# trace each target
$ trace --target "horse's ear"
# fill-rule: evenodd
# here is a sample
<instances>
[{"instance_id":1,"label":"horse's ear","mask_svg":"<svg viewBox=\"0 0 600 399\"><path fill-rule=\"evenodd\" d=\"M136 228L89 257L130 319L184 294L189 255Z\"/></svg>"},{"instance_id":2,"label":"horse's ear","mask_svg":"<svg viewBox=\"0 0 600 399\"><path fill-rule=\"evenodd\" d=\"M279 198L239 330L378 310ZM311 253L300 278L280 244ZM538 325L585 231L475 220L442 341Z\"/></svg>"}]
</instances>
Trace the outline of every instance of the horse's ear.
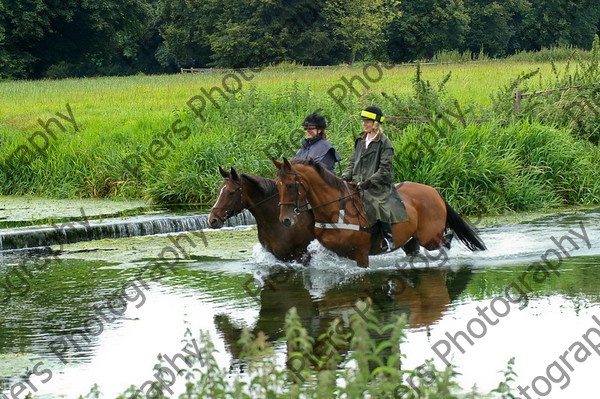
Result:
<instances>
[{"instance_id":1,"label":"horse's ear","mask_svg":"<svg viewBox=\"0 0 600 399\"><path fill-rule=\"evenodd\" d=\"M284 157L283 160L284 170L289 171L293 170L292 169L291 163Z\"/></svg>"},{"instance_id":2,"label":"horse's ear","mask_svg":"<svg viewBox=\"0 0 600 399\"><path fill-rule=\"evenodd\" d=\"M226 179L230 177L230 174L220 166L218 168L220 173L222 176L222 177Z\"/></svg>"},{"instance_id":3,"label":"horse's ear","mask_svg":"<svg viewBox=\"0 0 600 399\"><path fill-rule=\"evenodd\" d=\"M232 166L231 171L231 176L232 180L238 181L239 179L240 181L240 178L238 174L234 168Z\"/></svg>"},{"instance_id":4,"label":"horse's ear","mask_svg":"<svg viewBox=\"0 0 600 399\"><path fill-rule=\"evenodd\" d=\"M272 158L272 161L276 168L279 169L281 168L282 162L280 162L274 158Z\"/></svg>"}]
</instances>

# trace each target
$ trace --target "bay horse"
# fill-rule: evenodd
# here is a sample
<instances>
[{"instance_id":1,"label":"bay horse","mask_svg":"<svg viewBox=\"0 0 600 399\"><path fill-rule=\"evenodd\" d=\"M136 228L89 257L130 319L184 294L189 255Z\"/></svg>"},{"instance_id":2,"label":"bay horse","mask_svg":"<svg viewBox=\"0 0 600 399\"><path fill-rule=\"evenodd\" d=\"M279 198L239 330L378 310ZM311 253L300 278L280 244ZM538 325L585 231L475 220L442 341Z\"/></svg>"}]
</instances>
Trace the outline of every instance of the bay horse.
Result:
<instances>
[{"instance_id":1,"label":"bay horse","mask_svg":"<svg viewBox=\"0 0 600 399\"><path fill-rule=\"evenodd\" d=\"M278 192L274 180L253 175L239 174L232 167L230 173L219 167L219 171L224 180L218 190L218 197L215 204L211 209L208 219L209 226L213 228L219 228L223 226L226 219L236 215L247 208L256 220L259 241L264 248L278 259L284 261L294 261L306 263L308 259L305 254L308 244L315 238L314 231L314 220L312 212L304 212L293 228L284 227L279 221L278 200Z\"/></svg>"},{"instance_id":2,"label":"bay horse","mask_svg":"<svg viewBox=\"0 0 600 399\"><path fill-rule=\"evenodd\" d=\"M359 267L368 267L369 262L368 255L380 253L381 233L371 245L371 227L367 220L355 185L341 180L312 159L298 159L290 162L285 157L281 163L273 158L273 163L278 169L276 184L279 191L280 221L287 226L293 226L303 212L303 202L306 198L312 209L315 221L315 236L324 246L339 255L356 261ZM396 183L396 188L404 203L408 218L405 222L393 224L392 229L395 248L403 247L408 254L414 254L421 245L430 251L444 246L449 248L452 235L444 235L447 229L452 230L463 244L473 251L487 249L481 239L451 207L433 187L413 182Z\"/></svg>"}]
</instances>

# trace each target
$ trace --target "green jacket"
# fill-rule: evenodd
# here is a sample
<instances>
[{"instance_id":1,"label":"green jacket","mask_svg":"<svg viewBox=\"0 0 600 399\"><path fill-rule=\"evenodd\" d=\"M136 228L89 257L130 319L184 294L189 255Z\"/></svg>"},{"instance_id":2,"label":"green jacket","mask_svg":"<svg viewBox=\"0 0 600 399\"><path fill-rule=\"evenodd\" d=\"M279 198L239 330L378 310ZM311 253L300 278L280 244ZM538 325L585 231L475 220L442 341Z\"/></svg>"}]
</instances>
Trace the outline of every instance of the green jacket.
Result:
<instances>
[{"instance_id":1,"label":"green jacket","mask_svg":"<svg viewBox=\"0 0 600 399\"><path fill-rule=\"evenodd\" d=\"M369 223L373 226L377 220L388 223L399 223L407 220L406 211L401 199L395 188L393 181L393 166L394 150L391 142L384 134L379 133L369 145L367 149L363 150L363 142L365 138L364 132L356 141L349 163L342 175L344 179L357 184L369 179L372 184L370 188L362 191L361 197Z\"/></svg>"}]
</instances>

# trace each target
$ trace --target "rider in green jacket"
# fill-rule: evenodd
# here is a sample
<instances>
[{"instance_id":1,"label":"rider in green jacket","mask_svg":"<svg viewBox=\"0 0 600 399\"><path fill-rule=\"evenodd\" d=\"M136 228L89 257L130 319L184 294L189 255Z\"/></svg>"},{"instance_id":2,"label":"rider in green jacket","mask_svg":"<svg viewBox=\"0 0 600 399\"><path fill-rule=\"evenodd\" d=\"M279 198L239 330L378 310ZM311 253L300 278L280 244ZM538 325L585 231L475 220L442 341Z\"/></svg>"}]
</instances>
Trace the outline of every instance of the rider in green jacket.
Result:
<instances>
[{"instance_id":1,"label":"rider in green jacket","mask_svg":"<svg viewBox=\"0 0 600 399\"><path fill-rule=\"evenodd\" d=\"M393 182L393 165L394 151L393 146L388 137L384 135L381 124L384 119L380 107L370 106L361 112L360 116L363 121L364 131L356 141L349 163L342 175L343 180L354 182L361 192L361 197L367 218L373 228L379 223L383 233L382 252L394 250L394 243L392 235L391 224L407 221L405 208Z\"/></svg>"}]
</instances>

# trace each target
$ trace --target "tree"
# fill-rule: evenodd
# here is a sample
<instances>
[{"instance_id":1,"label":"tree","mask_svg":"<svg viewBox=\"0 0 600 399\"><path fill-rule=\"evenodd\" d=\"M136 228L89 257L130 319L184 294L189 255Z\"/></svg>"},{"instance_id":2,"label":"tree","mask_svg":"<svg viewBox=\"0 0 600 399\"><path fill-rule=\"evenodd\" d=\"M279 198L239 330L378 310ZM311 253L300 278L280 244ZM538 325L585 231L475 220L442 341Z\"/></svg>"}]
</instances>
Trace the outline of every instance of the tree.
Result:
<instances>
[{"instance_id":1,"label":"tree","mask_svg":"<svg viewBox=\"0 0 600 399\"><path fill-rule=\"evenodd\" d=\"M223 67L239 67L260 66L277 63L286 60L314 64L335 60L335 44L331 39L332 34L325 29L322 14L323 0L250 0L243 2L234 0L160 0L161 27L160 31L165 40L161 56L167 60L172 59L179 65L213 65Z\"/></svg>"},{"instance_id":2,"label":"tree","mask_svg":"<svg viewBox=\"0 0 600 399\"><path fill-rule=\"evenodd\" d=\"M393 0L332 0L327 3L324 9L325 18L340 42L344 46L350 51L350 64L354 63L357 54L365 50L380 46L384 39L384 33L387 28L389 23L396 17L400 15L400 11L397 8L400 2Z\"/></svg>"},{"instance_id":3,"label":"tree","mask_svg":"<svg viewBox=\"0 0 600 399\"><path fill-rule=\"evenodd\" d=\"M539 0L532 3L532 8L521 32L522 48L529 50L538 50L544 47L569 44L590 49L600 17L600 3L596 0L582 0L577 2L568 0Z\"/></svg>"},{"instance_id":4,"label":"tree","mask_svg":"<svg viewBox=\"0 0 600 399\"><path fill-rule=\"evenodd\" d=\"M0 1L0 79L7 78L23 77L27 76L29 70L30 70L35 58L29 54L25 53L19 49L14 47L12 44L14 34L7 34L7 30L11 29L11 25L9 23L9 16L8 11L4 3Z\"/></svg>"},{"instance_id":5,"label":"tree","mask_svg":"<svg viewBox=\"0 0 600 399\"><path fill-rule=\"evenodd\" d=\"M596 27L600 21L600 1L584 0L570 4L570 12L568 12L569 20L569 25L567 31L562 37L562 41L566 41L570 44L580 48L591 49L594 41L594 37L596 33Z\"/></svg>"},{"instance_id":6,"label":"tree","mask_svg":"<svg viewBox=\"0 0 600 399\"><path fill-rule=\"evenodd\" d=\"M211 7L211 3L216 5L216 1L158 0L158 29L164 41L157 51L156 57L163 67L175 62L176 66L206 66L210 61L211 50L208 36L213 24L210 18L216 17L212 13L216 7Z\"/></svg>"},{"instance_id":7,"label":"tree","mask_svg":"<svg viewBox=\"0 0 600 399\"><path fill-rule=\"evenodd\" d=\"M446 49L458 49L463 45L470 20L465 7L463 0L404 0L401 5L402 17L399 22L390 27L388 47L388 53L393 61L410 61L422 58L430 58L438 51Z\"/></svg>"},{"instance_id":8,"label":"tree","mask_svg":"<svg viewBox=\"0 0 600 399\"><path fill-rule=\"evenodd\" d=\"M66 2L66 0L2 0L2 11L0 18L0 24L4 37L0 42L0 60L7 65L7 69L3 66L0 74L12 77L40 77L53 65L60 63L68 63L73 64L89 62L100 63L107 60L118 51L119 45L118 34L123 33L138 34L146 22L146 6L144 0L107 0Z\"/></svg>"},{"instance_id":9,"label":"tree","mask_svg":"<svg viewBox=\"0 0 600 399\"><path fill-rule=\"evenodd\" d=\"M334 64L340 62L345 56L345 48L333 39L333 33L327 25L323 10L326 4L325 0L284 0L278 8L277 14L272 17L274 30L282 37L282 44L286 49L286 58L305 64L314 65Z\"/></svg>"},{"instance_id":10,"label":"tree","mask_svg":"<svg viewBox=\"0 0 600 399\"><path fill-rule=\"evenodd\" d=\"M530 11L531 5L528 0L511 0L499 3L493 0L465 0L465 5L471 20L465 42L465 48L475 53L479 51L483 47L485 52L494 57L501 57L515 52L519 46L515 44L515 39L522 28L522 22L528 12Z\"/></svg>"},{"instance_id":11,"label":"tree","mask_svg":"<svg viewBox=\"0 0 600 399\"><path fill-rule=\"evenodd\" d=\"M278 63L286 60L312 64L318 64L334 60L336 43L331 40L331 33L324 26L322 12L324 0L252 0L242 3L236 0L221 0L221 7L212 14L215 19L214 28L209 36L214 64L221 66L260 66Z\"/></svg>"}]
</instances>

